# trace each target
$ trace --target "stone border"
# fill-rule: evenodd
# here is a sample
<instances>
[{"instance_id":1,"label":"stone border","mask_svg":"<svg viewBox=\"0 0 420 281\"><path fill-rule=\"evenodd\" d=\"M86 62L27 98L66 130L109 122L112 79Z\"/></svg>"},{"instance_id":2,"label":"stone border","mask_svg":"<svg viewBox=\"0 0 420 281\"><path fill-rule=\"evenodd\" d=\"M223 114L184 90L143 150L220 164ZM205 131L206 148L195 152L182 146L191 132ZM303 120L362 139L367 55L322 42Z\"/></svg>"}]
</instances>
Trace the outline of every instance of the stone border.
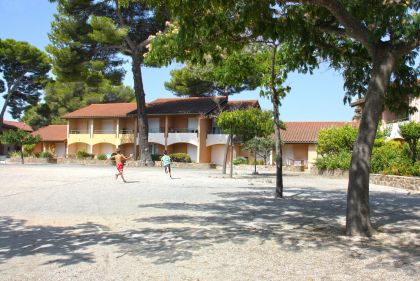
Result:
<instances>
[{"instance_id":1,"label":"stone border","mask_svg":"<svg viewBox=\"0 0 420 281\"><path fill-rule=\"evenodd\" d=\"M420 177L412 177L392 175L370 174L370 183L372 184L388 186L405 189L412 190L420 191ZM315 167L312 167L310 171L311 174L331 177L335 177L348 178L350 173L346 170L342 170L338 169L334 170L319 170Z\"/></svg>"},{"instance_id":2,"label":"stone border","mask_svg":"<svg viewBox=\"0 0 420 281\"><path fill-rule=\"evenodd\" d=\"M24 163L27 164L57 164L57 159L53 158L40 158L28 157L24 157ZM21 163L21 158L10 158L8 162L13 163Z\"/></svg>"}]
</instances>

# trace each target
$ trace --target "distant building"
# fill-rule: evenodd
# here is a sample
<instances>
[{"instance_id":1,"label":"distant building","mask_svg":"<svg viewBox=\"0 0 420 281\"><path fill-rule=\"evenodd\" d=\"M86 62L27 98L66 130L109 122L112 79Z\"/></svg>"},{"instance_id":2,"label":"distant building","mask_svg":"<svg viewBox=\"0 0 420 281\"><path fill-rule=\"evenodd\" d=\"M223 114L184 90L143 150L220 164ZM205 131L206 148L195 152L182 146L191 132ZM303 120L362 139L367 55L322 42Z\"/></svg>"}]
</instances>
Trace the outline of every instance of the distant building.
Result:
<instances>
[{"instance_id":1,"label":"distant building","mask_svg":"<svg viewBox=\"0 0 420 281\"><path fill-rule=\"evenodd\" d=\"M222 133L215 122L215 118L221 111L232 110L239 110L260 107L257 100L229 101L227 97L192 97L190 98L162 98L154 100L146 105L149 130L148 135L149 147L152 154L162 154L163 150L173 153L181 152L189 154L193 162L222 164L225 144L228 136ZM93 104L67 114L63 118L67 119L67 138L66 155L73 155L82 149L95 155L104 154L110 154L119 147L125 155L132 154L138 156L136 149L139 135L137 131L137 112L135 103L114 103L112 104ZM242 151L238 144L234 151L234 156L249 156L247 151Z\"/></svg>"},{"instance_id":2,"label":"distant building","mask_svg":"<svg viewBox=\"0 0 420 281\"><path fill-rule=\"evenodd\" d=\"M3 131L10 130L15 130L20 129L28 132L32 132L33 131L31 127L25 123L24 122L8 121L4 120L3 123L3 127L0 132L1 134ZM11 152L15 151L20 150L20 148L14 145L10 145L0 144L0 155L7 155Z\"/></svg>"},{"instance_id":3,"label":"distant building","mask_svg":"<svg viewBox=\"0 0 420 281\"><path fill-rule=\"evenodd\" d=\"M67 125L50 125L45 127L44 127L37 130L32 133L34 136L37 135L41 136L42 141L36 145L34 149L34 153L41 152L45 152L47 151L53 153L56 157L60 157L62 158L66 156L67 131Z\"/></svg>"},{"instance_id":4,"label":"distant building","mask_svg":"<svg viewBox=\"0 0 420 281\"><path fill-rule=\"evenodd\" d=\"M384 129L389 127L390 131L389 139L402 139L399 130L399 125L412 121L416 122L420 122L420 98L410 98L409 102L409 106L417 108L417 111L411 114L407 112L405 113L396 114L391 111L386 107L382 113L381 119L382 119L380 126ZM365 100L363 99L359 99L354 102L350 105L355 108L355 114L353 120L360 120L364 108Z\"/></svg>"}]
</instances>

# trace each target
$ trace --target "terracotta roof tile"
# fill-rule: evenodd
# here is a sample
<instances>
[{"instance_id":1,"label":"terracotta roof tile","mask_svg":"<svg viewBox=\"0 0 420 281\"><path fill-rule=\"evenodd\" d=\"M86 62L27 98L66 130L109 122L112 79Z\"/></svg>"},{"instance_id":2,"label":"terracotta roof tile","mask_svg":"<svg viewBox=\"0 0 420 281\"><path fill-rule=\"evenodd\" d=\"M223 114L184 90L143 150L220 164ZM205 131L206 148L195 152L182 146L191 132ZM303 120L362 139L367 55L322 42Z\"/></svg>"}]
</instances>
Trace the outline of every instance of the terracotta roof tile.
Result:
<instances>
[{"instance_id":1,"label":"terracotta roof tile","mask_svg":"<svg viewBox=\"0 0 420 281\"><path fill-rule=\"evenodd\" d=\"M157 99L147 104L147 109L146 107L147 114L200 114L200 113L204 114L208 112L217 107L217 103L220 103L226 100L226 97L191 97L187 98L163 98Z\"/></svg>"},{"instance_id":2,"label":"terracotta roof tile","mask_svg":"<svg viewBox=\"0 0 420 281\"><path fill-rule=\"evenodd\" d=\"M334 128L344 127L346 125L354 126L354 122L285 122L286 130L282 130L281 135L282 140L286 143L317 143L318 138L318 134L321 129Z\"/></svg>"},{"instance_id":3,"label":"terracotta roof tile","mask_svg":"<svg viewBox=\"0 0 420 281\"><path fill-rule=\"evenodd\" d=\"M32 133L34 136L37 135L41 136L42 140L45 141L65 141L67 138L67 125L48 125L50 126L43 127Z\"/></svg>"},{"instance_id":4,"label":"terracotta roof tile","mask_svg":"<svg viewBox=\"0 0 420 281\"><path fill-rule=\"evenodd\" d=\"M30 132L34 131L33 130L30 126L23 122L11 121L3 120L3 123L4 127L15 128Z\"/></svg>"},{"instance_id":5,"label":"terracotta roof tile","mask_svg":"<svg viewBox=\"0 0 420 281\"><path fill-rule=\"evenodd\" d=\"M107 104L92 104L88 106L66 114L63 118L91 118L112 117L124 117L128 114L136 109L136 103L109 103Z\"/></svg>"}]
</instances>

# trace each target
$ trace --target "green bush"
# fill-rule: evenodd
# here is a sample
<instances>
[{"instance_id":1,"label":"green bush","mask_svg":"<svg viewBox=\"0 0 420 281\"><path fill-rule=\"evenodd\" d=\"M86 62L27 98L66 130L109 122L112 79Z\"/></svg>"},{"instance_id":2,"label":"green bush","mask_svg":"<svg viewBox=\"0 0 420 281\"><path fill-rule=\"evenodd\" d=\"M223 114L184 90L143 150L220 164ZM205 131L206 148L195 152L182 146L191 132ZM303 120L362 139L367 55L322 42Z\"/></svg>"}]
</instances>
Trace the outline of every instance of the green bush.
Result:
<instances>
[{"instance_id":1,"label":"green bush","mask_svg":"<svg viewBox=\"0 0 420 281\"><path fill-rule=\"evenodd\" d=\"M77 151L76 156L77 159L84 159L88 158L93 159L94 157L94 155L86 152L84 149L80 149L82 150Z\"/></svg>"},{"instance_id":2,"label":"green bush","mask_svg":"<svg viewBox=\"0 0 420 281\"><path fill-rule=\"evenodd\" d=\"M20 158L21 156L21 152L19 151L13 151L9 152L9 157L12 158Z\"/></svg>"},{"instance_id":3,"label":"green bush","mask_svg":"<svg viewBox=\"0 0 420 281\"><path fill-rule=\"evenodd\" d=\"M347 125L341 128L333 128L325 129L320 131L318 137L318 153L324 156L331 154L337 154L343 151L351 151L357 136L358 129Z\"/></svg>"},{"instance_id":4,"label":"green bush","mask_svg":"<svg viewBox=\"0 0 420 281\"><path fill-rule=\"evenodd\" d=\"M383 146L375 147L374 148L371 159L371 172L375 173L379 173L383 172L386 168L394 165L398 163L402 164L408 161L409 163L409 158L407 145L401 143L397 141L386 141Z\"/></svg>"},{"instance_id":5,"label":"green bush","mask_svg":"<svg viewBox=\"0 0 420 281\"><path fill-rule=\"evenodd\" d=\"M420 176L420 161L417 161L413 164L410 162L405 161L407 162L399 163L393 163L388 166L383 170L383 174L388 175L412 176Z\"/></svg>"},{"instance_id":6,"label":"green bush","mask_svg":"<svg viewBox=\"0 0 420 281\"><path fill-rule=\"evenodd\" d=\"M191 157L186 153L172 153L174 154L170 154L170 157L173 162L178 162L191 163Z\"/></svg>"},{"instance_id":7,"label":"green bush","mask_svg":"<svg viewBox=\"0 0 420 281\"><path fill-rule=\"evenodd\" d=\"M50 152L47 151L39 153L39 157L42 158L46 158L51 159L53 158L53 154Z\"/></svg>"},{"instance_id":8,"label":"green bush","mask_svg":"<svg viewBox=\"0 0 420 281\"><path fill-rule=\"evenodd\" d=\"M106 160L108 158L106 154L101 154L97 156L97 159L100 160Z\"/></svg>"},{"instance_id":9,"label":"green bush","mask_svg":"<svg viewBox=\"0 0 420 281\"><path fill-rule=\"evenodd\" d=\"M257 161L252 161L252 165L255 165L255 162L256 162L256 165L264 165L264 163L265 165L264 160L257 160Z\"/></svg>"},{"instance_id":10,"label":"green bush","mask_svg":"<svg viewBox=\"0 0 420 281\"><path fill-rule=\"evenodd\" d=\"M330 154L320 158L316 159L315 165L318 169L323 170L333 170L337 169L348 170L350 166L351 158L351 152L347 151L341 151L340 153L336 154Z\"/></svg>"},{"instance_id":11,"label":"green bush","mask_svg":"<svg viewBox=\"0 0 420 281\"><path fill-rule=\"evenodd\" d=\"M164 155L156 154L152 154L151 156L153 161L160 161L162 156Z\"/></svg>"},{"instance_id":12,"label":"green bush","mask_svg":"<svg viewBox=\"0 0 420 281\"><path fill-rule=\"evenodd\" d=\"M25 144L27 145L23 145L24 156L29 155L33 155L33 151L34 149L37 144Z\"/></svg>"},{"instance_id":13,"label":"green bush","mask_svg":"<svg viewBox=\"0 0 420 281\"><path fill-rule=\"evenodd\" d=\"M248 164L248 159L247 159L243 157L239 157L233 160L233 162L234 165L244 164Z\"/></svg>"}]
</instances>

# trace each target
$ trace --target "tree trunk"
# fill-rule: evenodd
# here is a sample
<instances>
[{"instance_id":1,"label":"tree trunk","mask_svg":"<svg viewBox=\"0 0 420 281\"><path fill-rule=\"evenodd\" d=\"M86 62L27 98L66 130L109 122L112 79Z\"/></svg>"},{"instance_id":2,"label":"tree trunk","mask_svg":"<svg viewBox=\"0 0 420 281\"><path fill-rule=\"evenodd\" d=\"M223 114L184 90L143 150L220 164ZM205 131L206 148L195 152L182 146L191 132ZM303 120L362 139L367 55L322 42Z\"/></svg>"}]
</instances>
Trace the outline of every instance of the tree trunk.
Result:
<instances>
[{"instance_id":1,"label":"tree trunk","mask_svg":"<svg viewBox=\"0 0 420 281\"><path fill-rule=\"evenodd\" d=\"M9 90L6 98L3 105L2 109L0 113L0 131L3 127L4 122L4 117L6 110L7 107L10 101L12 95L12 91L10 90Z\"/></svg>"},{"instance_id":2,"label":"tree trunk","mask_svg":"<svg viewBox=\"0 0 420 281\"><path fill-rule=\"evenodd\" d=\"M379 121L383 110L385 93L387 89L392 71L395 64L395 58L390 52L378 51L378 54L374 57L372 74L365 97L365 105L359 127L358 135L354 144L349 174L349 178L347 200L346 225L346 235L352 235L371 236L374 231L370 219L369 196L369 181L371 156Z\"/></svg>"},{"instance_id":3,"label":"tree trunk","mask_svg":"<svg viewBox=\"0 0 420 281\"><path fill-rule=\"evenodd\" d=\"M233 136L231 133L230 138L230 148L231 146L230 155L230 178L234 177L233 176L233 153L234 145Z\"/></svg>"},{"instance_id":4,"label":"tree trunk","mask_svg":"<svg viewBox=\"0 0 420 281\"><path fill-rule=\"evenodd\" d=\"M24 153L23 155L24 151L23 145L22 144L20 149L21 153L21 163L24 164Z\"/></svg>"},{"instance_id":5,"label":"tree trunk","mask_svg":"<svg viewBox=\"0 0 420 281\"><path fill-rule=\"evenodd\" d=\"M142 79L141 67L141 63L137 55L132 55L132 69L134 81L134 88L136 99L137 106L138 126L139 139L140 157L140 165L142 166L146 165L149 166L153 166L154 162L152 161L151 154L149 150L148 141L148 123L146 111L145 94Z\"/></svg>"},{"instance_id":6,"label":"tree trunk","mask_svg":"<svg viewBox=\"0 0 420 281\"><path fill-rule=\"evenodd\" d=\"M254 173L252 173L256 175L257 173L257 167L256 169L257 165L257 152L255 149L254 154Z\"/></svg>"},{"instance_id":7,"label":"tree trunk","mask_svg":"<svg viewBox=\"0 0 420 281\"><path fill-rule=\"evenodd\" d=\"M273 113L275 136L275 142L276 164L276 184L275 197L278 198L282 198L283 196L283 189L282 166L282 159L281 136L281 132L279 114L279 100L278 93L274 93L272 98L273 108Z\"/></svg>"},{"instance_id":8,"label":"tree trunk","mask_svg":"<svg viewBox=\"0 0 420 281\"><path fill-rule=\"evenodd\" d=\"M225 145L224 154L224 160L222 170L222 174L226 174L227 161L229 149L230 138L230 134Z\"/></svg>"}]
</instances>

